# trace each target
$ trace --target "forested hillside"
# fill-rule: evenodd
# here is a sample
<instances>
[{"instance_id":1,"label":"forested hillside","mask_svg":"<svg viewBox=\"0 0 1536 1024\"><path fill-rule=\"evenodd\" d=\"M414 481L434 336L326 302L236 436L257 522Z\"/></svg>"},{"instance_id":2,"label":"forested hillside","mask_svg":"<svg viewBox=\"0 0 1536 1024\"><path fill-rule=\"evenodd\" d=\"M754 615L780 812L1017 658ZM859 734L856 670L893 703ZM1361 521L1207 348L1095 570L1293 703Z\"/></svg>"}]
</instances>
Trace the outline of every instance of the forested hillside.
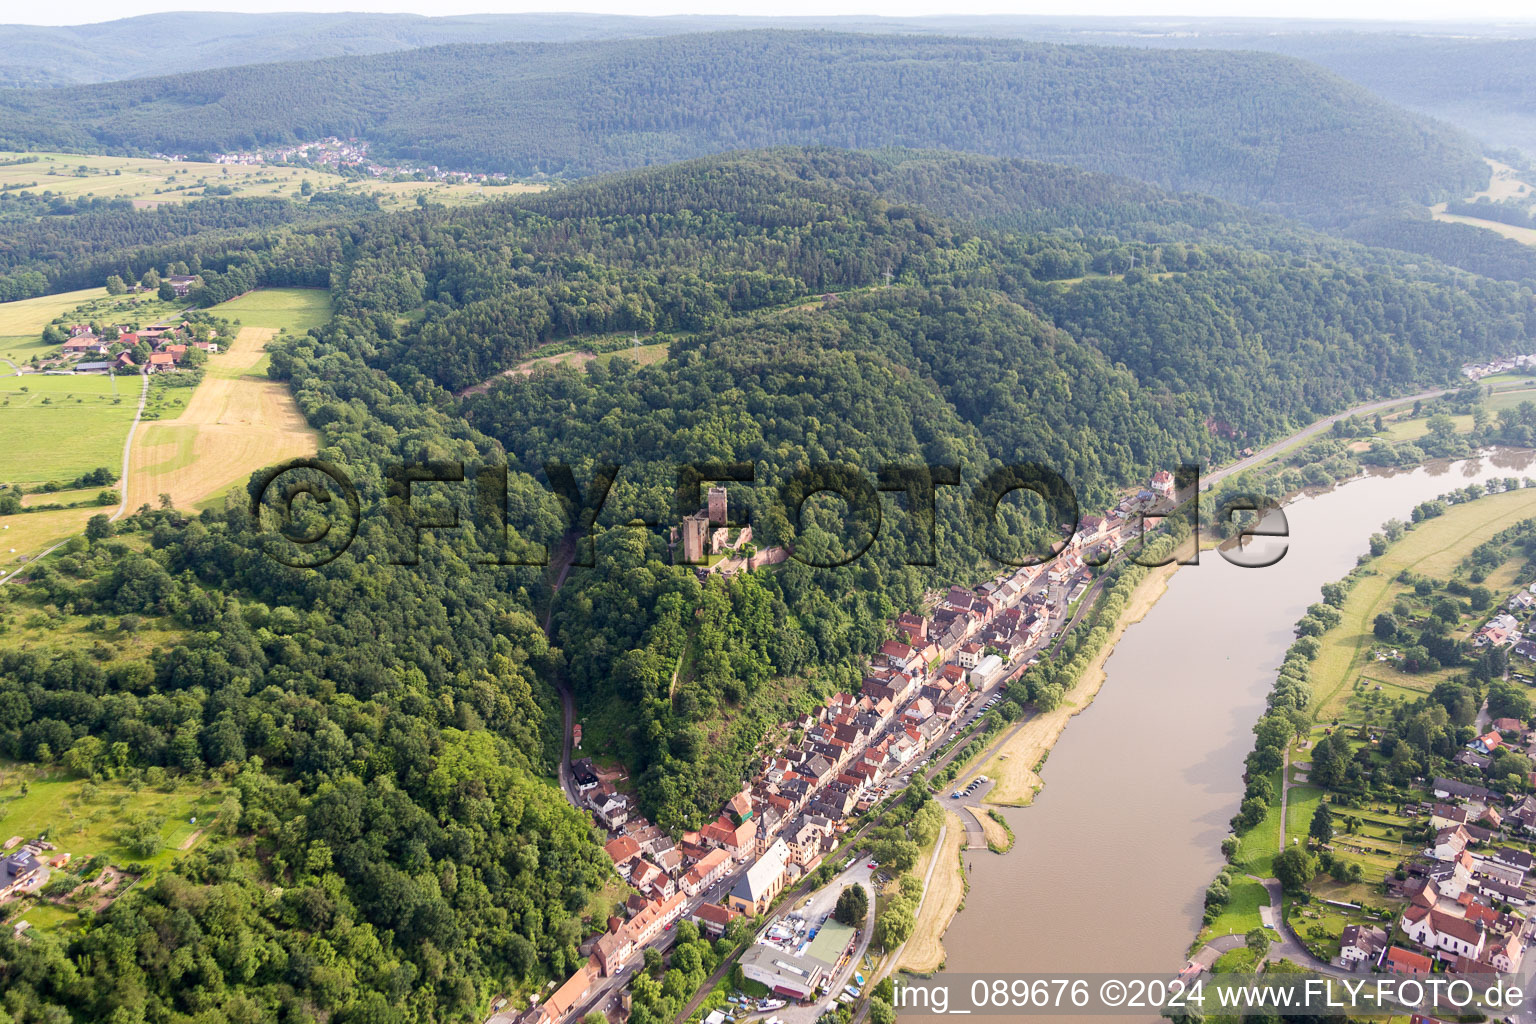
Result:
<instances>
[{"instance_id":1,"label":"forested hillside","mask_svg":"<svg viewBox=\"0 0 1536 1024\"><path fill-rule=\"evenodd\" d=\"M653 37L698 32L774 29L1025 39L1043 42L1279 53L1315 63L1397 105L1445 120L1493 147L1536 151L1536 116L1528 71L1536 43L1521 24L1218 18L943 16L896 18L844 16L758 17L693 16L631 17L566 14L481 15L424 18L410 15L354 14L239 15L189 12L138 17L81 26L0 25L0 87L54 87L259 63L381 53L457 43L552 42Z\"/></svg>"},{"instance_id":2,"label":"forested hillside","mask_svg":"<svg viewBox=\"0 0 1536 1024\"><path fill-rule=\"evenodd\" d=\"M774 22L772 18L677 17L630 17L573 13L463 15L426 17L414 14L332 13L249 14L205 11L178 11L83 25L0 25L0 87L50 87L155 76L168 73L260 63L379 53L452 43L545 42L654 36L694 31L762 27Z\"/></svg>"},{"instance_id":3,"label":"forested hillside","mask_svg":"<svg viewBox=\"0 0 1536 1024\"><path fill-rule=\"evenodd\" d=\"M365 196L328 195L332 202L296 202L280 198L205 199L140 211L129 200L68 200L57 196L47 199L28 191L0 194L0 302L97 285L115 273L133 281L148 269L176 260L192 245L208 252L239 239L242 245L278 226L305 223L351 221L378 210L377 201Z\"/></svg>"},{"instance_id":4,"label":"forested hillside","mask_svg":"<svg viewBox=\"0 0 1536 1024\"><path fill-rule=\"evenodd\" d=\"M380 155L473 170L575 176L669 161L736 148L815 143L851 148L910 146L1033 157L1332 220L1403 201L1422 202L1468 193L1487 179L1471 141L1448 127L1406 113L1315 67L1273 55L1204 51L1144 51L989 40L850 35L768 31L588 43L434 47L399 54L234 68L100 86L0 93L0 146L119 151L205 152L333 135L366 137Z\"/></svg>"},{"instance_id":5,"label":"forested hillside","mask_svg":"<svg viewBox=\"0 0 1536 1024\"><path fill-rule=\"evenodd\" d=\"M201 513L148 510L27 570L33 582L0 595L0 625L77 624L42 643L0 643L0 754L82 776L232 785L215 840L76 927L18 940L0 927L0 989L18 1020L308 1020L422 1022L476 1019L496 992L529 992L572 971L582 938L613 910L607 857L550 779L559 745L558 677L574 687L591 748L626 761L646 815L674 832L712 817L785 712L855 682L888 617L939 583L973 580L993 569L982 547L1016 557L1057 536L1057 518L1034 503L1005 504L1006 547L978 533L963 499L994 464L1038 458L1068 477L1089 509L1119 486L1181 461L1216 460L1362 398L1449 380L1462 360L1527 347L1536 319L1528 293L1289 228L1264 247L1264 219L1237 212L1224 228L1210 202L1110 188L1100 230L977 227L914 202L930 181L954 204L1006 222L1010 191L1086 212L1092 196L1077 176L1017 162L787 151L706 158L485 206L272 228L250 238L192 238L178 256L201 259L205 303L266 283L330 282L338 314L324 327L271 342L271 376L287 383L319 438L319 452L355 481L363 510L356 543L318 571L288 569L269 559L243 503ZM800 557L832 562L859 549L869 528L817 498L798 523L773 500L772 486L810 465L958 464L963 486L940 489L936 546L896 499L867 555L831 570L801 565L702 584L667 555L679 462L753 462L758 482L731 490L765 544L792 540ZM385 467L406 459L508 466L510 541L557 544L569 520L542 467L565 461L583 489L602 461L622 467L599 522L592 567L574 568L557 595L539 566L496 565L509 551L491 529L425 530L418 546L386 507ZM479 395L452 392L549 348L592 345L609 358L504 378ZM469 488L421 485L417 502L476 522ZM149 622L168 639L123 657L105 639ZM669 349L651 366L625 359L631 334ZM1061 689L1037 675L1028 696L1051 707ZM1112 228L1122 205L1133 227L1123 239Z\"/></svg>"},{"instance_id":6,"label":"forested hillside","mask_svg":"<svg viewBox=\"0 0 1536 1024\"><path fill-rule=\"evenodd\" d=\"M1044 223L1054 202L1075 219L1093 203L1077 174L1014 161L788 150L667 167L520 201L515 216L494 208L396 221L362 241L337 294L342 310L427 311L351 342L414 394L430 393L427 381L455 391L572 338L655 331L672 340L669 362L637 368L618 356L600 365L508 377L458 404L470 424L502 443L515 470L536 476L545 460L624 466L603 520L669 522L676 461L745 460L757 464L759 486L732 499L752 507L757 536L830 553L859 543L824 518L796 530L763 495L805 463L828 459L873 469L892 459L960 462L967 487L990 461L1040 460L1063 471L1088 503L1104 501L1114 486L1184 459L1216 461L1316 416L1391 389L1450 379L1469 353L1521 345L1536 325L1527 292L1489 282L1459 289L1450 273L1286 227L1230 209L1225 224L1210 203L1108 186L1098 218L1128 217L1131 238L1064 230L1021 233L970 228L907 201L918 192L1007 221L1011 194ZM784 694L766 680L807 670L850 683L883 612L915 598L933 577L902 563L914 540L894 516L869 556L844 569L813 572L795 564L773 577L759 614L719 613L723 623L763 622L739 641L758 656L711 660L713 676L670 684L672 670L691 650L692 583L678 588L656 535L616 528L596 570L575 576L561 596L558 645L587 653L569 666L585 707L612 708L613 728L654 818L678 827L721 800ZM983 566L959 501L942 498L938 578L968 577ZM1012 524L1046 535L1039 511Z\"/></svg>"}]
</instances>

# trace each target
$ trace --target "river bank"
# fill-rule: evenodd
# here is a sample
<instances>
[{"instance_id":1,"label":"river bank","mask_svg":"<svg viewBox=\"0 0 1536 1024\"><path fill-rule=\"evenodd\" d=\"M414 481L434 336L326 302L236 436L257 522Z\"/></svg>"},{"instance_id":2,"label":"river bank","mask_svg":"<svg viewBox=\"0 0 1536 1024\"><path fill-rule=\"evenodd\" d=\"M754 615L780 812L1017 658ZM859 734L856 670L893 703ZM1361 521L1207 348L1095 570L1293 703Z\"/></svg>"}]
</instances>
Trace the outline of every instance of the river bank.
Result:
<instances>
[{"instance_id":1,"label":"river bank","mask_svg":"<svg viewBox=\"0 0 1536 1024\"><path fill-rule=\"evenodd\" d=\"M1031 718L1011 732L1006 732L998 747L987 754L983 773L998 780L985 802L1016 806L1027 805L1041 784L1034 768L1062 735L1068 721L1090 705L1106 679L1105 664L1127 628L1145 617L1164 593L1179 564L1175 563L1150 570L1132 591L1125 609L1112 627L1110 635L1057 710ZM948 812L949 830L931 879L921 912L903 952L899 970L928 975L946 965L944 937L961 906L968 886L962 849L966 833L965 823L953 812ZM978 808L967 806L964 810L973 816L995 852L1006 852L1014 842L1008 828ZM916 869L920 875L926 870L927 858Z\"/></svg>"},{"instance_id":2,"label":"river bank","mask_svg":"<svg viewBox=\"0 0 1536 1024\"><path fill-rule=\"evenodd\" d=\"M917 974L931 974L944 966L946 954L942 942L943 936L963 904L967 888L961 851L966 837L966 825L954 811L946 813L947 828L930 853L918 865L914 873L928 878L927 888L911 934L904 946L898 969ZM933 871L928 874L930 863Z\"/></svg>"},{"instance_id":3,"label":"river bank","mask_svg":"<svg viewBox=\"0 0 1536 1024\"><path fill-rule=\"evenodd\" d=\"M988 803L1007 806L1027 806L1043 784L1036 769L1059 739L1069 721L1090 706L1106 679L1105 666L1128 627L1144 619L1167 590L1168 583L1179 567L1177 563L1151 569L1132 591L1125 609L1112 627L1110 636L1057 708L1047 713L1034 715L1004 739L1001 745L984 762L983 773L998 780L984 800Z\"/></svg>"},{"instance_id":4,"label":"river bank","mask_svg":"<svg viewBox=\"0 0 1536 1024\"><path fill-rule=\"evenodd\" d=\"M1362 477L1336 489L1300 496L1286 506L1291 536L1287 556L1267 569L1243 569L1210 555L1184 573L1169 569L1139 584L1090 676L1023 764L1032 773L1045 749L1050 749L1051 784L1035 791L1030 807L1002 810L1017 838L1016 849L1006 857L967 857L972 897L943 938L951 968L965 972L1177 970L1202 922L1204 888L1223 863L1220 846L1243 794L1242 766L1277 667L1294 638L1293 625L1326 584L1351 570L1385 519L1407 516L1416 504L1472 483L1522 474L1531 464L1531 453L1502 450L1478 458ZM994 754L981 771L997 766Z\"/></svg>"}]
</instances>

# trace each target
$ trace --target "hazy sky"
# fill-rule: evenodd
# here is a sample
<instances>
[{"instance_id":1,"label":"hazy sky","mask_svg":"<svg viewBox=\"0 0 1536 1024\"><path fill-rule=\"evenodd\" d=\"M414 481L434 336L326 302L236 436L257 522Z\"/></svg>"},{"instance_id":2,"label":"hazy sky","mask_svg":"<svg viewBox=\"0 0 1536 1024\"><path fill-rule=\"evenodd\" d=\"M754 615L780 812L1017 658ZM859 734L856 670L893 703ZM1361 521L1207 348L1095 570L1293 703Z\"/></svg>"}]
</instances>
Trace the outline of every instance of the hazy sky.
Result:
<instances>
[{"instance_id":1,"label":"hazy sky","mask_svg":"<svg viewBox=\"0 0 1536 1024\"><path fill-rule=\"evenodd\" d=\"M632 14L749 14L804 15L851 14L903 16L935 14L1162 15L1419 20L1483 20L1536 21L1531 0L1010 0L752 0L748 2L721 0L574 0L564 3L536 0L527 3L505 0L213 0L58 0L45 4L0 0L0 23L81 24L157 12L183 10L262 12L367 10L437 15L498 12L502 13L558 10Z\"/></svg>"}]
</instances>

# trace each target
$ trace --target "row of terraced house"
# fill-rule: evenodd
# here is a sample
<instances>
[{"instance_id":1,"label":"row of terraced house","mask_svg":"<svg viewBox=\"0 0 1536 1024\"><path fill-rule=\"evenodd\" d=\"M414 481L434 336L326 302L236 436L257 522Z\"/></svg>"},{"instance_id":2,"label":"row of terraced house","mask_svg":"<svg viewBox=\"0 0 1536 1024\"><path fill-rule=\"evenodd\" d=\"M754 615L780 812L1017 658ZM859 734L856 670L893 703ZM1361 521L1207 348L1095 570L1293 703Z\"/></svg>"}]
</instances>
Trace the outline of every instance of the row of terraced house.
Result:
<instances>
[{"instance_id":1,"label":"row of terraced house","mask_svg":"<svg viewBox=\"0 0 1536 1024\"><path fill-rule=\"evenodd\" d=\"M1150 488L1103 515L1085 515L1053 561L1005 573L975 588L951 587L927 614L903 613L891 623L891 635L871 659L858 694L837 693L825 705L780 726L789 740L762 760L749 783L729 800L714 821L675 839L637 813L632 801L585 758L572 763L573 780L582 799L611 837L605 848L619 875L638 891L626 905L626 918L613 918L593 945L589 961L524 1018L531 1024L562 1024L602 977L612 977L685 913L707 933L719 935L734 917L762 915L782 891L813 870L838 846L852 818L864 811L954 729L978 698L1045 641L1055 601L1049 587L1085 586L1088 569L1140 535L1140 512L1173 495L1173 475L1164 471L1153 478ZM715 488L695 519L718 525L726 519L724 489ZM723 901L692 903L733 873L737 877ZM696 539L684 535L690 560L701 553L706 535L698 526Z\"/></svg>"}]
</instances>

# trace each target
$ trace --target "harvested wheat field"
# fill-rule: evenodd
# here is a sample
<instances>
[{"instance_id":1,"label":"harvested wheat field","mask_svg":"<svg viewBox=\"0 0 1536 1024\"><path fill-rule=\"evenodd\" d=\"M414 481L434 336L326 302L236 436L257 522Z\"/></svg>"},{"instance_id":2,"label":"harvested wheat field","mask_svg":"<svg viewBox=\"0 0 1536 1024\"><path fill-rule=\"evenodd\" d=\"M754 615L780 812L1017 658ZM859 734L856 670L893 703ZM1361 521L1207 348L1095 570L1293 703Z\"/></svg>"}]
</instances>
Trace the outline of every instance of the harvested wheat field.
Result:
<instances>
[{"instance_id":1,"label":"harvested wheat field","mask_svg":"<svg viewBox=\"0 0 1536 1024\"><path fill-rule=\"evenodd\" d=\"M966 834L964 822L950 810L946 815L947 826L942 843L926 851L913 871L918 878L927 877L927 886L912 933L902 949L899 969L921 974L928 974L941 969L945 959L942 939L965 896L965 884L961 854Z\"/></svg>"},{"instance_id":2,"label":"harvested wheat field","mask_svg":"<svg viewBox=\"0 0 1536 1024\"><path fill-rule=\"evenodd\" d=\"M252 472L295 456L311 454L316 450L316 435L305 422L286 387L252 371L263 359L267 342L278 333L274 328L242 327L228 350L210 357L204 380L198 385L182 414L175 419L147 425L135 438L130 459L128 507L132 511L146 504L158 506L161 493L169 494L177 508L191 508L246 480Z\"/></svg>"},{"instance_id":3,"label":"harvested wheat field","mask_svg":"<svg viewBox=\"0 0 1536 1024\"><path fill-rule=\"evenodd\" d=\"M1035 715L1010 735L1000 750L983 768L983 772L998 779L997 785L983 798L986 803L1016 806L1028 804L1042 783L1034 768L1054 745L1070 719L1090 705L1105 679L1104 665L1127 627L1142 619L1166 590L1167 582L1178 567L1176 563L1153 569L1138 583L1104 645L1088 665L1076 685L1065 696L1060 706L1047 713Z\"/></svg>"}]
</instances>

